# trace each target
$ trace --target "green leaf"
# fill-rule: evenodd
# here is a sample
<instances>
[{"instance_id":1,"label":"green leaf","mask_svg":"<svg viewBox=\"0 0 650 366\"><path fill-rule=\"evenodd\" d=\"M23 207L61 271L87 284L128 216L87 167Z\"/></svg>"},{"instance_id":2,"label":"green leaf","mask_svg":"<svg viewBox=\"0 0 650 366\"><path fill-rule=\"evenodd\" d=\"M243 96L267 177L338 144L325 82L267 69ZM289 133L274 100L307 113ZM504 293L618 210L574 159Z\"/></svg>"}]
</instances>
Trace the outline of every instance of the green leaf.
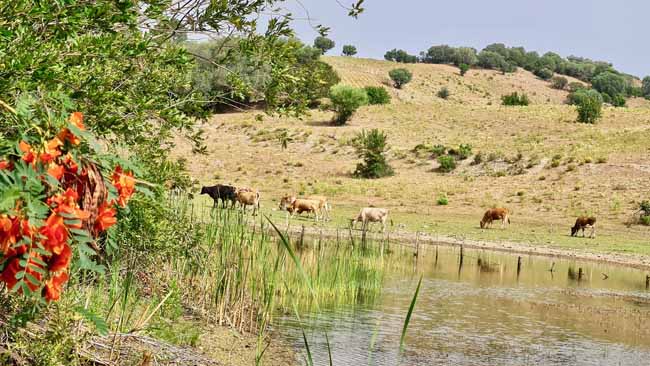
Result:
<instances>
[{"instance_id":1,"label":"green leaf","mask_svg":"<svg viewBox=\"0 0 650 366\"><path fill-rule=\"evenodd\" d=\"M402 352L404 347L404 342L408 327L417 299L419 292L422 280L422 275L420 278L413 297L411 301L409 309L404 323L402 332L400 340L400 352Z\"/></svg>"},{"instance_id":2,"label":"green leaf","mask_svg":"<svg viewBox=\"0 0 650 366\"><path fill-rule=\"evenodd\" d=\"M79 314L86 320L94 326L100 336L105 336L108 334L109 330L108 326L105 320L100 317L96 314L88 309L81 307L75 307L75 311Z\"/></svg>"}]
</instances>

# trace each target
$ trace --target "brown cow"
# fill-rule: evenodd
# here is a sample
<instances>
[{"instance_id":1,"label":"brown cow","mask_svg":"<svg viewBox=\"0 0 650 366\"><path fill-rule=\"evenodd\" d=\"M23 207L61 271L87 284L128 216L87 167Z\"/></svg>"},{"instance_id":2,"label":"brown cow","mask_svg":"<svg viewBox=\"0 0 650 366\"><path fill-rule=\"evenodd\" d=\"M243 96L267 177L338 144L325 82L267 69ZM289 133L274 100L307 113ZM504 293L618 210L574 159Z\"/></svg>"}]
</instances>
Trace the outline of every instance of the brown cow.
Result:
<instances>
[{"instance_id":1,"label":"brown cow","mask_svg":"<svg viewBox=\"0 0 650 366\"><path fill-rule=\"evenodd\" d=\"M318 200L300 199L294 196L286 196L281 198L280 205L280 209L288 211L287 218L287 223L290 215L292 218L295 213L300 215L304 212L313 213L315 216L315 221L318 221L321 204Z\"/></svg>"},{"instance_id":2,"label":"brown cow","mask_svg":"<svg viewBox=\"0 0 650 366\"><path fill-rule=\"evenodd\" d=\"M581 216L576 219L575 225L571 229L571 236L577 236L579 230L582 230L583 236L585 238L585 228L591 228L590 238L595 238L595 231L596 217L591 217Z\"/></svg>"},{"instance_id":3,"label":"brown cow","mask_svg":"<svg viewBox=\"0 0 650 366\"><path fill-rule=\"evenodd\" d=\"M510 225L509 212L506 208L494 208L492 209L488 209L485 213L482 220L480 222L480 226L483 230L483 228L487 228L491 225L494 220L501 220L502 222L501 228L505 228L506 221Z\"/></svg>"},{"instance_id":4,"label":"brown cow","mask_svg":"<svg viewBox=\"0 0 650 366\"><path fill-rule=\"evenodd\" d=\"M260 195L259 191L254 191L247 189L237 189L236 196L237 202L239 202L245 213L246 207L250 205L253 206L253 211L252 215L255 216L257 211L259 211L260 207Z\"/></svg>"}]
</instances>

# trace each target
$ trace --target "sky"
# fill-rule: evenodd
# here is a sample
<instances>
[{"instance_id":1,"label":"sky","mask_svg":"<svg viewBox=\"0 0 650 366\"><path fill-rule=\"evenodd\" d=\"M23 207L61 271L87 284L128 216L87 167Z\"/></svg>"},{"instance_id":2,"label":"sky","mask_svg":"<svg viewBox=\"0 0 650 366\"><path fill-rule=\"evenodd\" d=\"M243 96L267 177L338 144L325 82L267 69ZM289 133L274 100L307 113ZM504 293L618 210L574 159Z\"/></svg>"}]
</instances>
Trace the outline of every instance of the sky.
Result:
<instances>
[{"instance_id":1,"label":"sky","mask_svg":"<svg viewBox=\"0 0 650 366\"><path fill-rule=\"evenodd\" d=\"M293 25L298 35L304 42L309 43L318 35L312 25L321 24L331 27L330 37L336 42L336 48L327 54L340 54L343 44L352 44L358 48L358 57L381 58L387 50L395 48L402 49L416 55L433 45L470 46L479 50L491 43L503 43L509 46L520 46L543 53L551 50L563 56L574 55L613 63L615 68L621 71L642 77L650 74L650 29L647 25L647 18L650 13L650 0L644 0L408 0L366 0L364 4L365 10L357 20L347 16L347 11L337 4L337 0L287 0L284 6L290 10L296 20ZM355 0L338 0L344 5L349 5Z\"/></svg>"}]
</instances>

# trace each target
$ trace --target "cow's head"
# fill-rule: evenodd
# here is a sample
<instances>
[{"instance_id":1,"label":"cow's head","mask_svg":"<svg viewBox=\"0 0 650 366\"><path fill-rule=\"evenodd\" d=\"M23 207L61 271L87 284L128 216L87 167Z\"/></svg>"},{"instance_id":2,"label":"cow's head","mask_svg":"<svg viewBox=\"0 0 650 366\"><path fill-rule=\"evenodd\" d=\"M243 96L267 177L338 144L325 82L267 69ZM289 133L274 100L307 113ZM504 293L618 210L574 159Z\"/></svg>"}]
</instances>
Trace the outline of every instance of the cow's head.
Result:
<instances>
[{"instance_id":1,"label":"cow's head","mask_svg":"<svg viewBox=\"0 0 650 366\"><path fill-rule=\"evenodd\" d=\"M577 234L578 230L579 230L578 225L574 225L576 226L571 227L571 236L575 236Z\"/></svg>"},{"instance_id":2,"label":"cow's head","mask_svg":"<svg viewBox=\"0 0 650 366\"><path fill-rule=\"evenodd\" d=\"M203 195L201 194L206 194L208 193L207 188L207 187L202 186L200 194Z\"/></svg>"},{"instance_id":3,"label":"cow's head","mask_svg":"<svg viewBox=\"0 0 650 366\"><path fill-rule=\"evenodd\" d=\"M294 203L293 202L297 199L293 196L289 195L285 196L283 196L280 201L280 205L279 206L280 210L288 210L290 205Z\"/></svg>"},{"instance_id":4,"label":"cow's head","mask_svg":"<svg viewBox=\"0 0 650 366\"><path fill-rule=\"evenodd\" d=\"M485 220L481 220L480 223L480 227L482 230L485 226Z\"/></svg>"}]
</instances>

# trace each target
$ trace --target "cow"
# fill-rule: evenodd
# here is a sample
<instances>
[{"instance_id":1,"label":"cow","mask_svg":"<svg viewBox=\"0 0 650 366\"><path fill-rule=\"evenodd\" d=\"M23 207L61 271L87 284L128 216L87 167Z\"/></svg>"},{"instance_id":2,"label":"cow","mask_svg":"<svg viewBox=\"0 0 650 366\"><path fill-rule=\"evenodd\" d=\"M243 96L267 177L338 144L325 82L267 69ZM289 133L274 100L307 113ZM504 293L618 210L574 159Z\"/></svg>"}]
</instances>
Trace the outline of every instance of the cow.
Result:
<instances>
[{"instance_id":1,"label":"cow","mask_svg":"<svg viewBox=\"0 0 650 366\"><path fill-rule=\"evenodd\" d=\"M571 236L577 236L579 230L582 230L583 237L585 237L585 228L591 228L590 238L595 238L595 231L596 217L591 217L581 216L576 219L575 225L571 229Z\"/></svg>"},{"instance_id":2,"label":"cow","mask_svg":"<svg viewBox=\"0 0 650 366\"><path fill-rule=\"evenodd\" d=\"M384 208L367 207L361 209L357 216L351 220L351 227L354 228L357 222L362 222L362 230L366 230L369 223L381 222L382 226L382 231L385 232L386 228L386 222L388 218L389 210Z\"/></svg>"},{"instance_id":3,"label":"cow","mask_svg":"<svg viewBox=\"0 0 650 366\"><path fill-rule=\"evenodd\" d=\"M510 224L509 211L505 208L493 208L487 210L484 215L480 223L480 228L487 228L491 225L494 220L501 220L501 227L504 228L506 223Z\"/></svg>"},{"instance_id":4,"label":"cow","mask_svg":"<svg viewBox=\"0 0 650 366\"><path fill-rule=\"evenodd\" d=\"M287 223L290 215L292 217L296 213L300 215L304 212L313 213L315 217L315 221L318 221L319 217L319 213L321 210L321 202L317 200L305 199L297 198L294 196L283 196L280 202L280 209L288 211L287 218Z\"/></svg>"},{"instance_id":5,"label":"cow","mask_svg":"<svg viewBox=\"0 0 650 366\"><path fill-rule=\"evenodd\" d=\"M216 184L218 185L207 187L203 186L200 193L201 195L206 194L210 196L214 201L213 208L218 208L218 201L221 200L223 209L226 207L226 201L231 201L232 203L231 207L234 207L236 200L236 187L228 185Z\"/></svg>"},{"instance_id":6,"label":"cow","mask_svg":"<svg viewBox=\"0 0 650 366\"><path fill-rule=\"evenodd\" d=\"M246 212L246 206L253 206L253 211L252 215L255 216L257 211L259 211L260 207L260 195L259 191L254 191L247 189L238 189L236 192L236 199L240 204L244 212Z\"/></svg>"},{"instance_id":7,"label":"cow","mask_svg":"<svg viewBox=\"0 0 650 366\"><path fill-rule=\"evenodd\" d=\"M328 201L327 197L318 195L311 195L303 199L307 200L314 201L318 202L318 209L321 217L326 221L332 220L330 216L331 206ZM290 204L298 198L292 195L283 196L280 202L280 211L288 210Z\"/></svg>"}]
</instances>

